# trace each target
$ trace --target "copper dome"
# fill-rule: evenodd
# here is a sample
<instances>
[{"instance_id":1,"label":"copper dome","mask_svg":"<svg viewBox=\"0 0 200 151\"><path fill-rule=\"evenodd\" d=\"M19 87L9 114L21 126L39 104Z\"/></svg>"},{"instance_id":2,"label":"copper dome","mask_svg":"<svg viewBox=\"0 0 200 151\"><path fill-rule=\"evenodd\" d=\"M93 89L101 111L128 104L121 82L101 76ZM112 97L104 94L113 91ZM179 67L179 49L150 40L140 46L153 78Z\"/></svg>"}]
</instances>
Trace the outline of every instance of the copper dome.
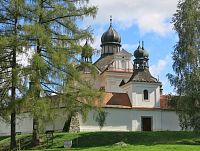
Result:
<instances>
[{"instance_id":1,"label":"copper dome","mask_svg":"<svg viewBox=\"0 0 200 151\"><path fill-rule=\"evenodd\" d=\"M109 28L106 32L104 32L101 38L101 41L102 45L109 44L115 44L122 45L120 44L121 42L121 38L119 34L112 26L111 24Z\"/></svg>"}]
</instances>

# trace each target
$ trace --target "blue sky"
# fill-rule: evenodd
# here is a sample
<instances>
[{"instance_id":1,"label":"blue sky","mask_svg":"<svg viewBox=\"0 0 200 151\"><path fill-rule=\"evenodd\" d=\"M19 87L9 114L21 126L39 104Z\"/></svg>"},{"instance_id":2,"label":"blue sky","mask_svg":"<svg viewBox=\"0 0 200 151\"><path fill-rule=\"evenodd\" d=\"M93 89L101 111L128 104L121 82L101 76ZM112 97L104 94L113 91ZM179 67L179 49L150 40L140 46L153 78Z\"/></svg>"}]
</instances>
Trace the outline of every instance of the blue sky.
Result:
<instances>
[{"instance_id":1,"label":"blue sky","mask_svg":"<svg viewBox=\"0 0 200 151\"><path fill-rule=\"evenodd\" d=\"M178 0L90 0L90 5L94 5L98 7L98 12L96 17L93 21L91 18L84 21L84 25L91 25L94 30L94 39L93 47L100 49L100 39L102 34L108 29L109 25L109 18L112 14L113 22L113 27L120 33L122 41L122 47L128 51L133 54L138 45L138 41L144 41L145 48L149 53L149 58L150 70L153 76L160 79L163 84L164 93L174 93L173 88L170 84L166 76L167 73L173 73L172 66L173 62L171 58L171 54L178 39L176 34L171 23L171 19L174 13L176 12ZM93 62L99 57L94 55Z\"/></svg>"}]
</instances>

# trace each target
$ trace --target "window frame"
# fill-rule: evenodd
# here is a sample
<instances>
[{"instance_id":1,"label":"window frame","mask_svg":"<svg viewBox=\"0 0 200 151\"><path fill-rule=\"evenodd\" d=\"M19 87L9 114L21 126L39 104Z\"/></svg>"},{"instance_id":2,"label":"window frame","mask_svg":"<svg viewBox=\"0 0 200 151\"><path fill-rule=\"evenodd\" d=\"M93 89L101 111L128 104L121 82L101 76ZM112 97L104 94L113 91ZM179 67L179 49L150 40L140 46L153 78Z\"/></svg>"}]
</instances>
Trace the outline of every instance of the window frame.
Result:
<instances>
[{"instance_id":1,"label":"window frame","mask_svg":"<svg viewBox=\"0 0 200 151\"><path fill-rule=\"evenodd\" d=\"M147 89L143 90L143 99L144 101L148 101L149 99L149 93Z\"/></svg>"}]
</instances>

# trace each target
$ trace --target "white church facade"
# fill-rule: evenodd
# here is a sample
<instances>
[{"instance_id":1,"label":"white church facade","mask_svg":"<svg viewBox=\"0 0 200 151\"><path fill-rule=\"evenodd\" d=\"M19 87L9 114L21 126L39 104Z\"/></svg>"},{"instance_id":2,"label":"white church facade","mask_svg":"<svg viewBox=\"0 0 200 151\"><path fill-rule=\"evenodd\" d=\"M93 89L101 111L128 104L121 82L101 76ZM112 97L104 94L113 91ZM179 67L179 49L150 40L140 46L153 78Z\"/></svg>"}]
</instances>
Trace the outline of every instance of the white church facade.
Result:
<instances>
[{"instance_id":1,"label":"white church facade","mask_svg":"<svg viewBox=\"0 0 200 151\"><path fill-rule=\"evenodd\" d=\"M143 43L135 50L133 64L132 61L132 54L131 54L121 47L121 39L119 34L113 27L111 21L109 28L101 37L101 56L94 64L98 72L97 78L92 80L95 88L101 89L105 91L102 103L102 106L106 113L106 119L104 127L100 128L98 124L94 119L94 113L92 110L89 114L86 121L82 121L81 115L79 115L79 126L80 131L163 131L167 130L172 131L182 130L180 129L178 116L175 111L169 107L167 102L168 100L166 95L162 95L162 83L157 79L152 76L149 70L149 54L145 49ZM20 119L17 119L16 132L31 133L33 121L29 114L25 113ZM52 123L47 123L46 129L52 129L56 131L62 131L66 120L67 115L62 114ZM0 120L1 121L0 128L0 135L9 135L10 131L10 125ZM88 71L83 73L84 78L91 81L91 75ZM91 61L91 56L83 56L82 56L85 61Z\"/></svg>"}]
</instances>

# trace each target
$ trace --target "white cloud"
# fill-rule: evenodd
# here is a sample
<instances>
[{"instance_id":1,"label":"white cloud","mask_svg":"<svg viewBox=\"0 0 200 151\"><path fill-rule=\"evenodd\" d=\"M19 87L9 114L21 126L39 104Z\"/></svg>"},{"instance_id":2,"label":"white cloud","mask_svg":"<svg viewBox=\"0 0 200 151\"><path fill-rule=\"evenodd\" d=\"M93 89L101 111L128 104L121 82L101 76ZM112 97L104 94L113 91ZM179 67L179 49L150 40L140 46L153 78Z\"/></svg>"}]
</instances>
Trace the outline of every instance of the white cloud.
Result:
<instances>
[{"instance_id":1,"label":"white cloud","mask_svg":"<svg viewBox=\"0 0 200 151\"><path fill-rule=\"evenodd\" d=\"M91 44L93 48L97 48L100 49L101 41L101 35L96 35L94 38L94 42Z\"/></svg>"},{"instance_id":2,"label":"white cloud","mask_svg":"<svg viewBox=\"0 0 200 151\"><path fill-rule=\"evenodd\" d=\"M165 58L161 59L157 62L158 63L150 66L150 71L153 76L160 79L158 80L161 81L163 86L163 94L168 94L170 93L175 94L175 92L168 79L166 76L166 74L171 72L171 69L170 71L169 66L171 66L172 62L171 56L169 55L168 54Z\"/></svg>"},{"instance_id":3,"label":"white cloud","mask_svg":"<svg viewBox=\"0 0 200 151\"><path fill-rule=\"evenodd\" d=\"M130 44L126 43L128 44L123 44L122 47L123 48L128 51L132 52L135 51L139 44L138 43L136 44Z\"/></svg>"},{"instance_id":4,"label":"white cloud","mask_svg":"<svg viewBox=\"0 0 200 151\"><path fill-rule=\"evenodd\" d=\"M167 20L172 17L173 14L175 13L178 0L107 0L90 0L90 4L93 5L98 6L98 11L97 16L94 21L87 22L89 23L105 25L105 24L109 23L109 16L113 14L113 21L118 23L119 26L123 28L128 28L134 25L135 23L139 27L141 34L144 34L150 32L155 32L161 34L159 35L164 35L169 32L171 31L171 26Z\"/></svg>"},{"instance_id":5,"label":"white cloud","mask_svg":"<svg viewBox=\"0 0 200 151\"><path fill-rule=\"evenodd\" d=\"M165 70L166 65L168 64L170 60L170 56L169 55L167 56L163 59L160 59L157 63L157 64L150 66L150 71L152 75L156 77L160 75L163 70Z\"/></svg>"},{"instance_id":6,"label":"white cloud","mask_svg":"<svg viewBox=\"0 0 200 151\"><path fill-rule=\"evenodd\" d=\"M138 24L141 34L144 34L148 32L156 32L163 36L168 32L170 32L171 28L170 24L165 22L163 16L162 16L159 14L150 14L148 15L149 14L145 15L138 19Z\"/></svg>"}]
</instances>

